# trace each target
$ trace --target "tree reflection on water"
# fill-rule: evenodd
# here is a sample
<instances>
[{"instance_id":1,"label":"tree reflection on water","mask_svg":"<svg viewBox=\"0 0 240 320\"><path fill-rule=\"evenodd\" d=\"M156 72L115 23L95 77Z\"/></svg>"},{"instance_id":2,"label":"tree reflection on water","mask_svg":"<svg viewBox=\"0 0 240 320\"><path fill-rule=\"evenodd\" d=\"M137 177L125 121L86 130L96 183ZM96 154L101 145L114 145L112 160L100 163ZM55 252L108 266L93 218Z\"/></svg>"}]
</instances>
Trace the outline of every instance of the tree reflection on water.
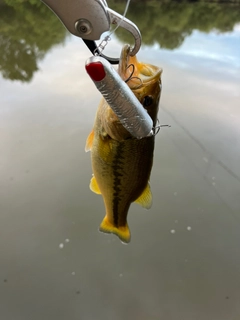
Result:
<instances>
[{"instance_id":1,"label":"tree reflection on water","mask_svg":"<svg viewBox=\"0 0 240 320\"><path fill-rule=\"evenodd\" d=\"M4 78L11 80L17 80L28 82L32 79L34 74L38 69L38 63L53 46L62 43L66 37L68 33L56 16L39 0L4 0L4 2L0 2L0 70ZM216 30L220 32L227 32L231 31L236 23L240 22L240 1L226 2L187 1L179 2L167 0L162 1L156 0L143 1L133 0L132 1L126 16L135 23L139 28L142 34L143 40L143 44L151 45L157 43L163 48L172 50L179 47L187 36L191 35L193 30L198 30L204 32L209 32L212 30ZM109 7L122 14L126 4L126 0L107 0ZM129 33L120 28L115 32L120 41L131 43L133 38Z\"/></svg>"},{"instance_id":2,"label":"tree reflection on water","mask_svg":"<svg viewBox=\"0 0 240 320\"><path fill-rule=\"evenodd\" d=\"M185 38L191 34L193 30L197 30L208 33L213 30L221 32L228 32L233 30L234 25L240 21L240 1L213 2L201 1L142 1L132 0L127 13L127 18L133 21L139 28L143 36L143 44L151 45L157 42L161 47L172 50L181 46ZM119 0L108 0L109 8L115 4L115 10L121 13L124 12L125 1ZM131 35L120 28L116 32L119 39L124 42L132 41Z\"/></svg>"},{"instance_id":3,"label":"tree reflection on water","mask_svg":"<svg viewBox=\"0 0 240 320\"><path fill-rule=\"evenodd\" d=\"M3 77L12 80L18 80L28 82L32 79L33 75L38 69L38 61L42 59L47 52L55 45L63 42L67 34L67 32L56 16L43 4L38 0L31 0L27 1L17 0L5 0L5 4L0 2L0 70Z\"/></svg>"}]
</instances>

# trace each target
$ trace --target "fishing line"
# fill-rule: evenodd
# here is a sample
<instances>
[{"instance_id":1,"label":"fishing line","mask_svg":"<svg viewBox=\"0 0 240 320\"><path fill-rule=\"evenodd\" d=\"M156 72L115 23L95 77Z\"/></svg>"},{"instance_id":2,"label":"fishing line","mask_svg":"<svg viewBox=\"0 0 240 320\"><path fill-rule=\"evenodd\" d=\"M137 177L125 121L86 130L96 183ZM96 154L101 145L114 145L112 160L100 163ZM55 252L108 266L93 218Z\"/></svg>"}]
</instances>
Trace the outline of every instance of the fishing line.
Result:
<instances>
[{"instance_id":1,"label":"fishing line","mask_svg":"<svg viewBox=\"0 0 240 320\"><path fill-rule=\"evenodd\" d=\"M124 20L127 12L128 10L129 5L131 1L132 0L127 0L127 1L124 12L121 19L117 25L101 42L94 51L94 55L98 55L100 53L104 50L108 43L111 39L111 35L119 28L121 24Z\"/></svg>"},{"instance_id":2,"label":"fishing line","mask_svg":"<svg viewBox=\"0 0 240 320\"><path fill-rule=\"evenodd\" d=\"M113 29L109 36L110 37L119 27L125 18L126 14L128 10L129 5L131 1L132 0L127 0L126 7L125 5L125 10L122 16L122 18L119 22L117 26L116 26L114 30Z\"/></svg>"}]
</instances>

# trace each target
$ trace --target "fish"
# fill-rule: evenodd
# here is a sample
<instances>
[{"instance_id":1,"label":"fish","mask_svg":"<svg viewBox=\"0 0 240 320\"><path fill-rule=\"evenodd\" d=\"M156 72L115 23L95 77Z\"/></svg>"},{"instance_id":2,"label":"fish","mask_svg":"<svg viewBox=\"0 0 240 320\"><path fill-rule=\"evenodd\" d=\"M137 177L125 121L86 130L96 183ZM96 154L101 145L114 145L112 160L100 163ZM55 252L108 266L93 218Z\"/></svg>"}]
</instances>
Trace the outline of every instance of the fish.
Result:
<instances>
[{"instance_id":1,"label":"fish","mask_svg":"<svg viewBox=\"0 0 240 320\"><path fill-rule=\"evenodd\" d=\"M152 195L149 183L153 162L155 134L138 139L131 135L128 131L122 124L117 116L113 111L104 98L100 102L97 112L93 128L88 137L86 142L85 151L91 151L91 159L93 175L90 182L90 188L94 193L102 195L106 213L99 228L100 232L116 234L123 243L130 243L131 235L127 220L127 217L130 206L133 202L140 204L144 208L149 209L152 204ZM162 85L161 80L162 68L146 63L139 62L136 56L130 56L130 45L124 45L120 57L118 69L118 74L127 84L142 105L146 110L152 119L153 123L153 129L157 124L157 117Z\"/></svg>"}]
</instances>

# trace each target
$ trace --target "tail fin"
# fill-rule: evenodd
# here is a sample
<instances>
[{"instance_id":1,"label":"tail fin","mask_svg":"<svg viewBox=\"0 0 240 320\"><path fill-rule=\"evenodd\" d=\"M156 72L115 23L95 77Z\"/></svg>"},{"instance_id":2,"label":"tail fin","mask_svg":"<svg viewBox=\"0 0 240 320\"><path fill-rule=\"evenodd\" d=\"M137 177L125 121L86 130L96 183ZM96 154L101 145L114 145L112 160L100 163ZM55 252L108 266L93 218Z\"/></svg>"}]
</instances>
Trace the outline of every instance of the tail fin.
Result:
<instances>
[{"instance_id":1,"label":"tail fin","mask_svg":"<svg viewBox=\"0 0 240 320\"><path fill-rule=\"evenodd\" d=\"M126 244L130 242L131 237L129 228L127 224L124 226L117 227L112 224L107 217L108 216L105 216L99 228L99 231L106 233L112 233L118 236L121 241Z\"/></svg>"}]
</instances>

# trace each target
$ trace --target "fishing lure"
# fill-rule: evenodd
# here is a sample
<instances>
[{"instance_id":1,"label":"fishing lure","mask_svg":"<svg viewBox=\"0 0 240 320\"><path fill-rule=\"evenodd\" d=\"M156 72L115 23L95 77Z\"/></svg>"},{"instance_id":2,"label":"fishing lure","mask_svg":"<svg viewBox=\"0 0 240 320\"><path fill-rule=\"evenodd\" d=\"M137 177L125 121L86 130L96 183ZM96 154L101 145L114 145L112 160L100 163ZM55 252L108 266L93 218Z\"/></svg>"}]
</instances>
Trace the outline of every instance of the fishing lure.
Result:
<instances>
[{"instance_id":1,"label":"fishing lure","mask_svg":"<svg viewBox=\"0 0 240 320\"><path fill-rule=\"evenodd\" d=\"M96 56L95 56L88 59L86 62L85 68L95 84L97 88L102 94L105 99L124 127L129 132L135 137L139 139L153 134L153 121L129 87L123 80L106 59Z\"/></svg>"}]
</instances>

